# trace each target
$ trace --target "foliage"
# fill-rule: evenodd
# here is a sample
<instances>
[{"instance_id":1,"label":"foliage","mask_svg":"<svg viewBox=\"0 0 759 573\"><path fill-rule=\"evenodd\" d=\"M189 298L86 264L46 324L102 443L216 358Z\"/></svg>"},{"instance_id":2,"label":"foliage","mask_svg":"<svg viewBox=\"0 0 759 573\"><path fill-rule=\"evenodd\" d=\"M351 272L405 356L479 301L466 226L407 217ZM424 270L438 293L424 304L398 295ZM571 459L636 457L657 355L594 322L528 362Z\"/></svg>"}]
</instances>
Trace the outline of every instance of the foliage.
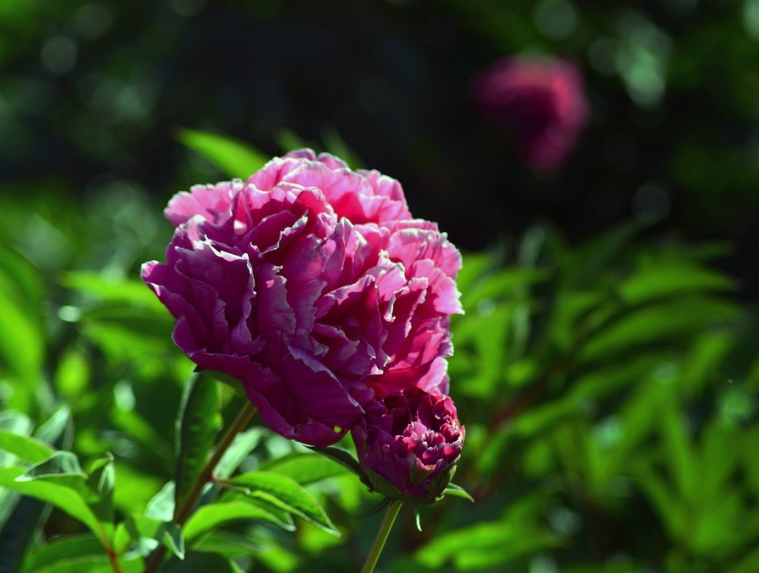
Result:
<instances>
[{"instance_id":1,"label":"foliage","mask_svg":"<svg viewBox=\"0 0 759 573\"><path fill-rule=\"evenodd\" d=\"M753 343L759 322L733 295L737 284L709 263L725 251L717 244L694 246L652 236L639 224L626 224L581 245L571 246L549 225L534 226L519 240L488 253L468 254L458 281L467 315L453 318L455 353L450 365L453 395L468 436L456 481L475 497L474 505L454 497L421 510L421 534L412 515L402 516L382 558L387 570L621 573L638 571L751 573L757 569L759 470L754 445L759 438L756 410L759 367ZM376 517L358 517L378 502L340 462L346 447L322 457L257 425L236 437L190 518L180 528L175 509L208 456L217 428L228 426L242 403L236 389L197 372L170 341L171 318L135 278L135 265L154 247L126 229L159 227L158 214L142 210L140 195L132 195L119 211L105 213L120 224L86 224L105 215L94 205L78 211L64 196L34 212L50 237L65 237L68 256L54 262L39 259L47 239L15 240L29 223L20 205L7 201L3 212L8 249L0 253L0 298L9 310L0 347L3 406L0 421L0 547L12 548L0 571L141 571L154 548L165 545L169 557L164 571L352 571L358 568L376 529ZM253 154L240 153L227 170L246 173ZM121 250L98 260L100 243L121 241ZM69 216L81 222L89 241L71 233ZM77 261L95 261L103 271L73 270Z\"/></svg>"}]
</instances>

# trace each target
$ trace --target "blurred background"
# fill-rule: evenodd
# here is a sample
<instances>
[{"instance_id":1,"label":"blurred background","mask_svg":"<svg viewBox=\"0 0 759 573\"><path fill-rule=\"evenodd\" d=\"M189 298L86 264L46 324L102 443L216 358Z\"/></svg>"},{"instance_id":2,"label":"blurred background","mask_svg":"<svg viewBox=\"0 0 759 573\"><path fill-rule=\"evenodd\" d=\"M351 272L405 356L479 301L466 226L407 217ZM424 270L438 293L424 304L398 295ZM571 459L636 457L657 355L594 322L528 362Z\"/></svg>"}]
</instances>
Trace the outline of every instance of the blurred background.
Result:
<instances>
[{"instance_id":1,"label":"blurred background","mask_svg":"<svg viewBox=\"0 0 759 573\"><path fill-rule=\"evenodd\" d=\"M109 450L116 454L120 512L138 511L171 475L171 467L156 462L171 450L173 419L189 364L170 344L171 319L137 280L140 263L161 257L173 229L160 216L168 198L193 184L249 175L208 152L208 132L230 136L250 149L248 157L270 157L302 145L344 156L354 167L374 168L401 181L414 216L434 220L466 254L459 285L467 314L455 320L451 391L469 434L457 478L479 501L447 500L423 513L423 533L414 533L412 519L399 523L386 551L386 571L649 572L756 573L759 569L759 425L756 412L759 270L759 0L583 1L340 0L328 3L282 0L41 1L4 0L0 5L0 396L4 409L27 417L29 432L64 407L74 422L68 445L84 458ZM524 161L517 136L475 103L474 85L493 63L504 57L558 58L576 65L589 114L560 167L540 171ZM376 527L375 518L353 519L374 500L336 479L317 484L317 492L346 536L341 543L306 525L295 535L254 524L248 532L266 551L248 551L239 562L256 571L354 570ZM253 465L293 447L268 437L251 460ZM46 525L46 537L77 528L64 514L53 513Z\"/></svg>"}]
</instances>

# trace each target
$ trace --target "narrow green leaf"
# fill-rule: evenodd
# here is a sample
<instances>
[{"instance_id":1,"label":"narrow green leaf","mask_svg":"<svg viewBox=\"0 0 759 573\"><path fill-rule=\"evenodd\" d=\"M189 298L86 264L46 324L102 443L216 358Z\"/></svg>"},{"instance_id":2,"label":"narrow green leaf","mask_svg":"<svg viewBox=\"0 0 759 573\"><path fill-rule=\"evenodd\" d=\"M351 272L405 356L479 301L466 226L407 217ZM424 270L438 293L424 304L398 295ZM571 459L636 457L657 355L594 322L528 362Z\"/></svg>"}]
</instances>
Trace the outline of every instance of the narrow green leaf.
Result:
<instances>
[{"instance_id":1,"label":"narrow green leaf","mask_svg":"<svg viewBox=\"0 0 759 573\"><path fill-rule=\"evenodd\" d=\"M63 559L53 564L42 567L34 571L34 573L111 573L112 571L109 558L104 552L99 555L91 554L78 556L67 559Z\"/></svg>"},{"instance_id":2,"label":"narrow green leaf","mask_svg":"<svg viewBox=\"0 0 759 573\"><path fill-rule=\"evenodd\" d=\"M733 280L718 272L704 267L682 261L662 261L661 263L650 265L638 271L624 281L620 288L620 294L625 301L630 304L636 304L657 298L669 296L681 296L686 293L691 293L698 291L714 290L721 291L733 289L735 285Z\"/></svg>"},{"instance_id":3,"label":"narrow green leaf","mask_svg":"<svg viewBox=\"0 0 759 573\"><path fill-rule=\"evenodd\" d=\"M161 309L162 305L152 292L139 280L105 275L99 272L87 271L71 271L61 275L59 282L68 288L93 297L99 300L109 302L127 302L135 305L157 309Z\"/></svg>"},{"instance_id":4,"label":"narrow green leaf","mask_svg":"<svg viewBox=\"0 0 759 573\"><path fill-rule=\"evenodd\" d=\"M237 521L250 521L255 520L269 522L287 530L292 530L293 527L262 507L254 505L244 501L231 501L211 504L200 507L190 518L183 529L186 542L190 544L204 534L225 524Z\"/></svg>"},{"instance_id":5,"label":"narrow green leaf","mask_svg":"<svg viewBox=\"0 0 759 573\"><path fill-rule=\"evenodd\" d=\"M117 551L124 552L130 547L137 550L143 557L147 556L160 544L166 546L173 554L182 559L185 554L185 544L183 532L174 521L161 521L146 516L134 515L124 520L116 529L114 537L114 546Z\"/></svg>"},{"instance_id":6,"label":"narrow green leaf","mask_svg":"<svg viewBox=\"0 0 759 573\"><path fill-rule=\"evenodd\" d=\"M48 478L74 478L78 481L73 481L66 480L65 483L78 483L79 479L84 480L88 477L81 468L76 455L71 452L65 451L54 451L48 458L31 466L23 475L18 477L16 481L30 481Z\"/></svg>"},{"instance_id":7,"label":"narrow green leaf","mask_svg":"<svg viewBox=\"0 0 759 573\"><path fill-rule=\"evenodd\" d=\"M211 553L199 552L195 551L187 554L184 561L169 561L162 570L166 573L239 573L240 570L228 559L220 555Z\"/></svg>"},{"instance_id":8,"label":"narrow green leaf","mask_svg":"<svg viewBox=\"0 0 759 573\"><path fill-rule=\"evenodd\" d=\"M30 382L37 379L41 368L44 355L44 340L41 325L35 317L28 314L27 310L15 304L12 299L0 290L0 357L5 365L25 381Z\"/></svg>"},{"instance_id":9,"label":"narrow green leaf","mask_svg":"<svg viewBox=\"0 0 759 573\"><path fill-rule=\"evenodd\" d=\"M175 493L174 482L171 481L166 483L160 491L149 501L144 516L163 522L172 520L175 509Z\"/></svg>"},{"instance_id":10,"label":"narrow green leaf","mask_svg":"<svg viewBox=\"0 0 759 573\"><path fill-rule=\"evenodd\" d=\"M446 570L464 571L485 569L504 570L506 564L525 555L529 555L541 550L549 549L558 545L555 537L533 527L515 523L501 522L481 523L438 535L416 553L417 560L423 565L440 570L445 563L452 561L456 567L445 567Z\"/></svg>"},{"instance_id":11,"label":"narrow green leaf","mask_svg":"<svg viewBox=\"0 0 759 573\"><path fill-rule=\"evenodd\" d=\"M23 494L54 505L74 518L85 524L98 538L105 547L109 544L103 526L98 521L96 517L79 493L75 489L40 479L18 481L17 478L26 474L25 468L0 468L0 485Z\"/></svg>"},{"instance_id":12,"label":"narrow green leaf","mask_svg":"<svg viewBox=\"0 0 759 573\"><path fill-rule=\"evenodd\" d=\"M183 144L197 152L225 172L228 176L245 179L265 165L269 158L264 154L246 143L235 138L215 134L207 132L189 129L181 129L176 138Z\"/></svg>"},{"instance_id":13,"label":"narrow green leaf","mask_svg":"<svg viewBox=\"0 0 759 573\"><path fill-rule=\"evenodd\" d=\"M49 418L35 430L33 434L34 438L49 444L56 444L65 431L69 424L71 416L69 407L65 404L61 404Z\"/></svg>"},{"instance_id":14,"label":"narrow green leaf","mask_svg":"<svg viewBox=\"0 0 759 573\"><path fill-rule=\"evenodd\" d=\"M632 309L630 313L620 317L603 327L590 339L581 352L581 360L596 360L614 353L629 351L637 346L645 344L671 344L679 338L689 340L695 332L716 321L726 321L738 317L741 311L734 303L704 296L685 296L655 305Z\"/></svg>"},{"instance_id":15,"label":"narrow green leaf","mask_svg":"<svg viewBox=\"0 0 759 573\"><path fill-rule=\"evenodd\" d=\"M286 511L293 513L335 535L340 536L339 532L332 523L322 508L311 494L295 481L285 476L266 472L253 472L230 479L225 483L245 489L247 495L265 500Z\"/></svg>"},{"instance_id":16,"label":"narrow green leaf","mask_svg":"<svg viewBox=\"0 0 759 573\"><path fill-rule=\"evenodd\" d=\"M25 436L30 434L33 428L33 424L29 417L21 412L14 410L7 409L0 412L0 429L8 431L15 434L25 435Z\"/></svg>"},{"instance_id":17,"label":"narrow green leaf","mask_svg":"<svg viewBox=\"0 0 759 573\"><path fill-rule=\"evenodd\" d=\"M53 448L33 438L21 435L15 434L6 430L0 429L0 449L4 450L13 454L23 461L35 464L42 462L52 456L55 451Z\"/></svg>"},{"instance_id":18,"label":"narrow green leaf","mask_svg":"<svg viewBox=\"0 0 759 573\"><path fill-rule=\"evenodd\" d=\"M240 555L255 555L265 550L265 547L252 541L245 536L223 531L217 531L203 538L194 548L194 550L203 552L220 554L226 557L232 557Z\"/></svg>"},{"instance_id":19,"label":"narrow green leaf","mask_svg":"<svg viewBox=\"0 0 759 573\"><path fill-rule=\"evenodd\" d=\"M115 472L113 462L114 458L109 452L104 457L97 459L91 466L87 480L87 485L92 493L92 498L89 504L100 521L113 524L114 520L114 509L113 496L115 484Z\"/></svg>"},{"instance_id":20,"label":"narrow green leaf","mask_svg":"<svg viewBox=\"0 0 759 573\"><path fill-rule=\"evenodd\" d=\"M366 480L362 467L359 463L349 452L333 446L320 447L308 446L312 450L335 461L360 477L362 481Z\"/></svg>"},{"instance_id":21,"label":"narrow green leaf","mask_svg":"<svg viewBox=\"0 0 759 573\"><path fill-rule=\"evenodd\" d=\"M226 478L232 475L234 472L258 444L261 438L267 431L260 427L253 427L237 435L230 446L224 454L214 470L214 475L218 478Z\"/></svg>"},{"instance_id":22,"label":"narrow green leaf","mask_svg":"<svg viewBox=\"0 0 759 573\"><path fill-rule=\"evenodd\" d=\"M239 395L247 399L247 396L242 382L225 373L217 371L206 370L196 366L194 372L199 373L203 373L203 375L215 380L224 384L233 390Z\"/></svg>"},{"instance_id":23,"label":"narrow green leaf","mask_svg":"<svg viewBox=\"0 0 759 573\"><path fill-rule=\"evenodd\" d=\"M99 540L90 534L72 535L57 538L40 548L29 556L25 562L23 573L36 573L46 567L52 568L59 563L83 556L104 556L104 550Z\"/></svg>"},{"instance_id":24,"label":"narrow green leaf","mask_svg":"<svg viewBox=\"0 0 759 573\"><path fill-rule=\"evenodd\" d=\"M291 478L302 485L313 483L329 478L347 474L347 468L341 463L330 457L300 452L294 452L285 456L267 461L259 467L257 471L265 471L284 475Z\"/></svg>"},{"instance_id":25,"label":"narrow green leaf","mask_svg":"<svg viewBox=\"0 0 759 573\"><path fill-rule=\"evenodd\" d=\"M175 522L171 521L163 523L161 530L162 535L161 535L163 544L167 546L179 559L185 559L185 542L182 530Z\"/></svg>"},{"instance_id":26,"label":"narrow green leaf","mask_svg":"<svg viewBox=\"0 0 759 573\"><path fill-rule=\"evenodd\" d=\"M314 147L305 141L292 131L286 128L282 127L274 130L272 136L284 153L308 147Z\"/></svg>"},{"instance_id":27,"label":"narrow green leaf","mask_svg":"<svg viewBox=\"0 0 759 573\"><path fill-rule=\"evenodd\" d=\"M175 478L175 499L176 507L180 507L202 469L213 444L216 433L221 423L217 382L196 374L189 379L186 385L177 421L177 456Z\"/></svg>"},{"instance_id":28,"label":"narrow green leaf","mask_svg":"<svg viewBox=\"0 0 759 573\"><path fill-rule=\"evenodd\" d=\"M342 159L354 170L359 169L363 167L363 163L351 148L344 141L334 126L326 126L321 131L322 139L328 152Z\"/></svg>"},{"instance_id":29,"label":"narrow green leaf","mask_svg":"<svg viewBox=\"0 0 759 573\"><path fill-rule=\"evenodd\" d=\"M474 503L474 498L460 486L451 482L444 490L444 494L463 498L468 500Z\"/></svg>"}]
</instances>

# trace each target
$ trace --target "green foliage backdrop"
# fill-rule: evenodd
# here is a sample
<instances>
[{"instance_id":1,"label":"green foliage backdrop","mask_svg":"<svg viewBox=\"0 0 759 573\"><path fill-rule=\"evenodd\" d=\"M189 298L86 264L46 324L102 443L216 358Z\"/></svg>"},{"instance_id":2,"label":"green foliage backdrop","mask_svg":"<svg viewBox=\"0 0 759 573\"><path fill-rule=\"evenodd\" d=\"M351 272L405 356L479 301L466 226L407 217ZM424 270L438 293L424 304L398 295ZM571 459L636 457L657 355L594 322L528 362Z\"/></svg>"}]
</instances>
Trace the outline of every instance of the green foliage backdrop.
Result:
<instances>
[{"instance_id":1,"label":"green foliage backdrop","mask_svg":"<svg viewBox=\"0 0 759 573\"><path fill-rule=\"evenodd\" d=\"M229 426L242 403L233 386L193 375L193 366L171 342L172 318L137 277L140 262L162 257L172 229L160 216L167 197L194 183L250 174L269 156L308 142L401 179L414 214L436 219L466 251L458 283L466 313L453 321L452 393L468 436L455 481L472 493L475 504L451 497L422 510L420 533L410 512L401 514L380 562L380 570L542 573L756 573L759 569L759 373L756 254L759 102L759 3L699 0L633 3L393 1L338 2L328 9L297 1L250 2L185 0L115 4L95 1L0 3L0 389L0 573L63 572L141 572L147 555L160 545L172 556L164 571L357 571L381 519L370 511L379 502L344 467L255 425L239 435L220 463L216 483L181 531L172 522L176 497L184 496L220 426ZM525 51L559 52L583 65L594 118L575 157L562 175L541 179L518 166L498 134L472 116L466 91L472 73L498 56Z\"/></svg>"}]
</instances>

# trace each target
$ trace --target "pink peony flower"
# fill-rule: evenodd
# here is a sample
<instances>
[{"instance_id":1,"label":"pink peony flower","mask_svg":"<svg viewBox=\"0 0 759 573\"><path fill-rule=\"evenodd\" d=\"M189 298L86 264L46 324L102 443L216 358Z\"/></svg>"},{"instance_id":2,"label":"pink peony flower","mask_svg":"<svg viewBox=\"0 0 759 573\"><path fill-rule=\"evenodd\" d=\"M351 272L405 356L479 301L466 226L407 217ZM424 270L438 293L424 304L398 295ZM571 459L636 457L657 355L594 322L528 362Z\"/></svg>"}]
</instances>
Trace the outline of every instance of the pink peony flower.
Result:
<instances>
[{"instance_id":1,"label":"pink peony flower","mask_svg":"<svg viewBox=\"0 0 759 573\"><path fill-rule=\"evenodd\" d=\"M223 372L240 380L267 424L282 436L322 447L335 442L363 415L362 403L412 386L428 390L447 387L446 358L452 353L448 316L461 310L454 278L461 263L460 254L432 222L411 218L400 183L375 171L352 171L338 158L303 150L274 159L244 182L237 180L209 186L196 186L173 197L164 214L177 228L166 252L167 263L150 262L143 265L142 277L177 320L172 339L201 368Z\"/></svg>"},{"instance_id":2,"label":"pink peony flower","mask_svg":"<svg viewBox=\"0 0 759 573\"><path fill-rule=\"evenodd\" d=\"M508 132L515 140L522 159L530 168L540 171L553 171L559 169L575 146L579 133L588 120L589 108L583 89L583 80L580 70L572 63L556 59L529 57L503 58L484 71L475 81L473 87L473 98L483 115Z\"/></svg>"},{"instance_id":3,"label":"pink peony flower","mask_svg":"<svg viewBox=\"0 0 759 573\"><path fill-rule=\"evenodd\" d=\"M373 489L390 497L410 499L423 502L432 502L440 498L453 476L463 445L465 430L458 422L456 410L452 400L447 396L435 393L427 393L415 387L366 404L364 418L352 431L360 463Z\"/></svg>"}]
</instances>

